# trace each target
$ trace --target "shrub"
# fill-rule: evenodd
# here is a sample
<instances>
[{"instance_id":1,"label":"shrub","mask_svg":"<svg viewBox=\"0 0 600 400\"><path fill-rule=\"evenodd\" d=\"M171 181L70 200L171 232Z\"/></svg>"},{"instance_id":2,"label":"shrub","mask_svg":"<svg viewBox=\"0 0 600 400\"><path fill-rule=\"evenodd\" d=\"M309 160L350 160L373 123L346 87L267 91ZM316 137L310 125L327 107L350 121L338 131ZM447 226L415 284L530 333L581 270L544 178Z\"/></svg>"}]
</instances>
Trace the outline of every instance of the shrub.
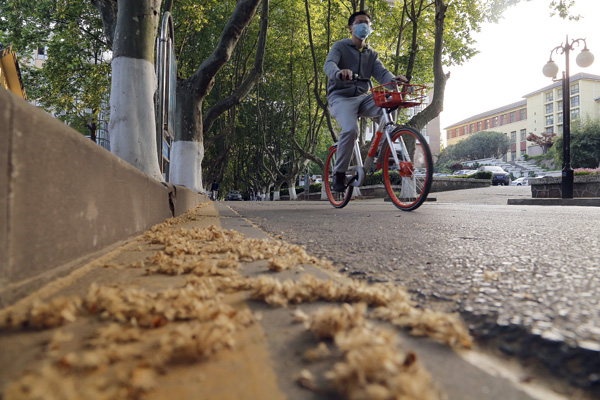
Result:
<instances>
[{"instance_id":1,"label":"shrub","mask_svg":"<svg viewBox=\"0 0 600 400\"><path fill-rule=\"evenodd\" d=\"M478 172L470 176L471 178L476 179L487 179L491 180L493 177L493 173L489 171L478 171Z\"/></svg>"},{"instance_id":2,"label":"shrub","mask_svg":"<svg viewBox=\"0 0 600 400\"><path fill-rule=\"evenodd\" d=\"M574 170L574 175L582 176L587 175L600 175L600 167L595 169L587 168L578 168Z\"/></svg>"},{"instance_id":3,"label":"shrub","mask_svg":"<svg viewBox=\"0 0 600 400\"><path fill-rule=\"evenodd\" d=\"M320 183L312 183L314 184L310 184L309 189L309 193L316 193L321 192L321 188L322 184Z\"/></svg>"},{"instance_id":4,"label":"shrub","mask_svg":"<svg viewBox=\"0 0 600 400\"><path fill-rule=\"evenodd\" d=\"M370 175L365 176L365 181L364 185L367 186L383 184L383 174L382 170L380 170Z\"/></svg>"}]
</instances>

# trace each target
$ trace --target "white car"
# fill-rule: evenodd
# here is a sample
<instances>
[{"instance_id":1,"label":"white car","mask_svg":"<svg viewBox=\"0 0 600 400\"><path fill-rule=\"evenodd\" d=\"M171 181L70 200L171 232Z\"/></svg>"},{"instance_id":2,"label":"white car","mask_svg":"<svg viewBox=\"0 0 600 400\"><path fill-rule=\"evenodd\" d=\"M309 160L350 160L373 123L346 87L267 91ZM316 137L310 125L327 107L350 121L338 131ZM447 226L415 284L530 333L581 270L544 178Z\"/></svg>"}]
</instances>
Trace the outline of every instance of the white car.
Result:
<instances>
[{"instance_id":1,"label":"white car","mask_svg":"<svg viewBox=\"0 0 600 400\"><path fill-rule=\"evenodd\" d=\"M532 180L536 179L536 177L522 177L512 181L511 185L516 186L529 186Z\"/></svg>"}]
</instances>

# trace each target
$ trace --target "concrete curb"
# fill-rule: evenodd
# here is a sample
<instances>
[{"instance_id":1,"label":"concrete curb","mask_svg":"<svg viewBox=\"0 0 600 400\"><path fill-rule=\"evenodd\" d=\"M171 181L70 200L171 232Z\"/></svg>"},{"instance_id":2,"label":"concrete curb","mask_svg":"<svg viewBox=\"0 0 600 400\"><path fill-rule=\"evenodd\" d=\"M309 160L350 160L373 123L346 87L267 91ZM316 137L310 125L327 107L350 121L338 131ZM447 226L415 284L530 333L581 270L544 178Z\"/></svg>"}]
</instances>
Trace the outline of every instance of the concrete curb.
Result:
<instances>
[{"instance_id":1,"label":"concrete curb","mask_svg":"<svg viewBox=\"0 0 600 400\"><path fill-rule=\"evenodd\" d=\"M550 206L577 206L596 207L600 207L600 198L576 198L572 199L552 198L532 198L530 199L508 199L507 202L508 205L527 205Z\"/></svg>"},{"instance_id":2,"label":"concrete curb","mask_svg":"<svg viewBox=\"0 0 600 400\"><path fill-rule=\"evenodd\" d=\"M207 200L207 196L196 193L186 188L156 181L94 143L53 117L4 90L0 90L0 155L0 305L13 298L16 291L23 291L23 285L30 286L50 271L127 238L138 234L170 217L177 216ZM47 280L41 278L40 285Z\"/></svg>"}]
</instances>

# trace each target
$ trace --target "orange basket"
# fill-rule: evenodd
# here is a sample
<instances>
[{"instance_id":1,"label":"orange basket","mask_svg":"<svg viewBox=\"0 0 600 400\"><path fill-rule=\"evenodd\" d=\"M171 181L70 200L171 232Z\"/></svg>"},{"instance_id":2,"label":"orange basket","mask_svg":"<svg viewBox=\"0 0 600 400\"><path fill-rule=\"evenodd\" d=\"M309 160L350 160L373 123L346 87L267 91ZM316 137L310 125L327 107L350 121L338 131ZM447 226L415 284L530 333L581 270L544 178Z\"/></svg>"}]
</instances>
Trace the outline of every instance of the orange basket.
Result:
<instances>
[{"instance_id":1,"label":"orange basket","mask_svg":"<svg viewBox=\"0 0 600 400\"><path fill-rule=\"evenodd\" d=\"M422 104L425 100L427 87L422 85L415 85L399 83L388 83L374 88L371 90L376 106L387 108L397 107L404 108L410 108Z\"/></svg>"}]
</instances>

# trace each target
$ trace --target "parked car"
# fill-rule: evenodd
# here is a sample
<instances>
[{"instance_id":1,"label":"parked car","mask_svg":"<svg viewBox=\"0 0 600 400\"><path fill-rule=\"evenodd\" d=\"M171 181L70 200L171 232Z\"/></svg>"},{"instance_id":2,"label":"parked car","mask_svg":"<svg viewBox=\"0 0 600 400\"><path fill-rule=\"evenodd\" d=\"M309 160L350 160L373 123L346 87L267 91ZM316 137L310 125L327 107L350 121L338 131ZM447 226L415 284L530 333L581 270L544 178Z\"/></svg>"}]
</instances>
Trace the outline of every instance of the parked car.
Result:
<instances>
[{"instance_id":1,"label":"parked car","mask_svg":"<svg viewBox=\"0 0 600 400\"><path fill-rule=\"evenodd\" d=\"M481 166L478 171L488 171L493 173L492 181L492 185L496 186L497 185L506 185L506 186L510 185L510 174L498 166Z\"/></svg>"},{"instance_id":2,"label":"parked car","mask_svg":"<svg viewBox=\"0 0 600 400\"><path fill-rule=\"evenodd\" d=\"M241 193L238 191L231 191L226 195L225 200L228 201L243 201Z\"/></svg>"},{"instance_id":3,"label":"parked car","mask_svg":"<svg viewBox=\"0 0 600 400\"><path fill-rule=\"evenodd\" d=\"M526 178L525 177L521 177L511 182L511 185L516 186L524 186L528 185L528 181L524 179Z\"/></svg>"},{"instance_id":4,"label":"parked car","mask_svg":"<svg viewBox=\"0 0 600 400\"><path fill-rule=\"evenodd\" d=\"M464 170L459 170L454 172L453 175L467 176L470 175L474 174L478 171L477 170L467 169L462 169Z\"/></svg>"}]
</instances>

